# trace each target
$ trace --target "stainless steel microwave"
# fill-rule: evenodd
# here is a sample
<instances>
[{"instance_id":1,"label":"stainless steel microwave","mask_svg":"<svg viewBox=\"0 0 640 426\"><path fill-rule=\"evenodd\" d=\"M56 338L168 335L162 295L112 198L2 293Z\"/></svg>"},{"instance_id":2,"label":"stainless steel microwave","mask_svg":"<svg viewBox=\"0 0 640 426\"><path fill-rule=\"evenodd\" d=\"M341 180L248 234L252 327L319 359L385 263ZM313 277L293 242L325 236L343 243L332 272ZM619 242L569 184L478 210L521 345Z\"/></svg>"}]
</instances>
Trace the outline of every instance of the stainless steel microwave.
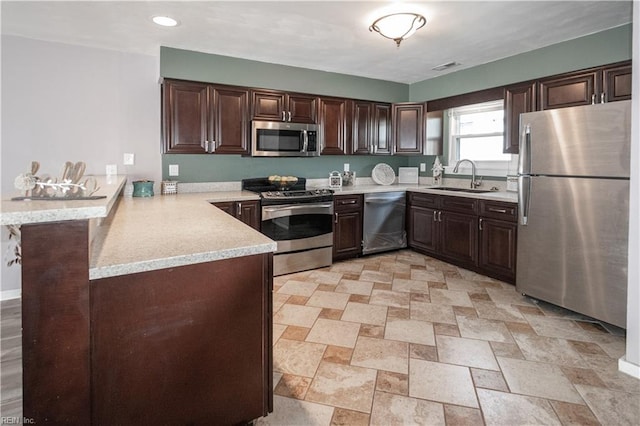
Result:
<instances>
[{"instance_id":1,"label":"stainless steel microwave","mask_svg":"<svg viewBox=\"0 0 640 426\"><path fill-rule=\"evenodd\" d=\"M312 124L280 122L262 121L252 121L252 132L251 136L252 140L252 156L293 157L311 157L320 155L320 149L318 137L318 125Z\"/></svg>"}]
</instances>

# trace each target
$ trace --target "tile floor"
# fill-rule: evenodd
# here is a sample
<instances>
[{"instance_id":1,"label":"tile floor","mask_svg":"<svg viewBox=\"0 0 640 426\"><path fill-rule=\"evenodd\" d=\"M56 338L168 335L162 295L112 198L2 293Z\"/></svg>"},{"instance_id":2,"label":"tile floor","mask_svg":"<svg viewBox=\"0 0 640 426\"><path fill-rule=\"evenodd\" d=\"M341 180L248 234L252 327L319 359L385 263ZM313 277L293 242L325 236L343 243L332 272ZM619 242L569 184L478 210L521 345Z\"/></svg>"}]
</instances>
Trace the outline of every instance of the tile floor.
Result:
<instances>
[{"instance_id":1,"label":"tile floor","mask_svg":"<svg viewBox=\"0 0 640 426\"><path fill-rule=\"evenodd\" d=\"M625 353L624 331L594 322L588 318L517 294L515 287L407 250L337 263L327 268L278 277L274 281L274 413L257 421L257 425L512 425L636 425L640 416L640 381L617 371L618 358ZM21 416L20 321L19 302L2 302L2 384L2 416Z\"/></svg>"},{"instance_id":2,"label":"tile floor","mask_svg":"<svg viewBox=\"0 0 640 426\"><path fill-rule=\"evenodd\" d=\"M640 381L617 371L618 358L625 352L624 331L543 302L536 302L517 293L515 287L407 250L336 263L331 267L278 277L274 281L274 412L256 423L263 425L609 425L636 425L640 416Z\"/></svg>"}]
</instances>

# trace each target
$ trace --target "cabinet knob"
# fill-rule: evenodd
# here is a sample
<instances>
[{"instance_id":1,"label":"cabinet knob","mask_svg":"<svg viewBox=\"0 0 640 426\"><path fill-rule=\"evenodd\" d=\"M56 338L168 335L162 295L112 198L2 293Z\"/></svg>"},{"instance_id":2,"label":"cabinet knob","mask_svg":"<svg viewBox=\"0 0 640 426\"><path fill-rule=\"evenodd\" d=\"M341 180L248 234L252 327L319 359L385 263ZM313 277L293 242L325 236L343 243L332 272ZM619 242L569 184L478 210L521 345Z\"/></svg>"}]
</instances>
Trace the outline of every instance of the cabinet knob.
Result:
<instances>
[{"instance_id":1,"label":"cabinet knob","mask_svg":"<svg viewBox=\"0 0 640 426\"><path fill-rule=\"evenodd\" d=\"M239 202L237 204L238 217L241 217L242 215L242 204L243 203Z\"/></svg>"},{"instance_id":2,"label":"cabinet knob","mask_svg":"<svg viewBox=\"0 0 640 426\"><path fill-rule=\"evenodd\" d=\"M291 111L288 111L288 121L291 122L292 120L292 115Z\"/></svg>"},{"instance_id":3,"label":"cabinet knob","mask_svg":"<svg viewBox=\"0 0 640 426\"><path fill-rule=\"evenodd\" d=\"M439 211L438 214L438 222L442 222L441 218L442 214L442 211Z\"/></svg>"},{"instance_id":4,"label":"cabinet knob","mask_svg":"<svg viewBox=\"0 0 640 426\"><path fill-rule=\"evenodd\" d=\"M591 104L595 104L596 96L595 92L594 94L592 94L591 100Z\"/></svg>"},{"instance_id":5,"label":"cabinet knob","mask_svg":"<svg viewBox=\"0 0 640 426\"><path fill-rule=\"evenodd\" d=\"M437 211L434 210L433 215L433 221L436 222L437 220Z\"/></svg>"},{"instance_id":6,"label":"cabinet knob","mask_svg":"<svg viewBox=\"0 0 640 426\"><path fill-rule=\"evenodd\" d=\"M337 225L338 221L338 213L334 213L335 219L334 218L334 223L336 223Z\"/></svg>"},{"instance_id":7,"label":"cabinet knob","mask_svg":"<svg viewBox=\"0 0 640 426\"><path fill-rule=\"evenodd\" d=\"M601 103L605 103L605 94L606 93L602 92L600 97L600 101Z\"/></svg>"},{"instance_id":8,"label":"cabinet knob","mask_svg":"<svg viewBox=\"0 0 640 426\"><path fill-rule=\"evenodd\" d=\"M282 121L286 121L286 112L284 111L281 112L282 117Z\"/></svg>"}]
</instances>

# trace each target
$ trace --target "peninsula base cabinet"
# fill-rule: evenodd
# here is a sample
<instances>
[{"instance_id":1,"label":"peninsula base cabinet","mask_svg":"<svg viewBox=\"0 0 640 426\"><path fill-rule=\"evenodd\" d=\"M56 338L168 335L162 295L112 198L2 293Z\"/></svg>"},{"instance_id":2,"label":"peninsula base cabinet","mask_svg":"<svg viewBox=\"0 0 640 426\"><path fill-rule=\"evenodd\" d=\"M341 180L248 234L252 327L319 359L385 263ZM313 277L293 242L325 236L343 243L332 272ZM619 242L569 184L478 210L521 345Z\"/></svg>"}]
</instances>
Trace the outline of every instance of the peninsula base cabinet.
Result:
<instances>
[{"instance_id":1,"label":"peninsula base cabinet","mask_svg":"<svg viewBox=\"0 0 640 426\"><path fill-rule=\"evenodd\" d=\"M412 249L456 265L468 269L511 283L515 282L516 236L517 230L517 208L515 204L423 193L408 192L407 226L408 244Z\"/></svg>"},{"instance_id":2,"label":"peninsula base cabinet","mask_svg":"<svg viewBox=\"0 0 640 426\"><path fill-rule=\"evenodd\" d=\"M252 200L247 201L231 201L217 202L211 203L215 206L238 219L257 230L260 230L261 222L261 214L259 202Z\"/></svg>"},{"instance_id":3,"label":"peninsula base cabinet","mask_svg":"<svg viewBox=\"0 0 640 426\"><path fill-rule=\"evenodd\" d=\"M335 196L334 203L334 233L333 260L343 260L356 257L362 255L363 223L363 194L356 194L354 195L341 195Z\"/></svg>"},{"instance_id":4,"label":"peninsula base cabinet","mask_svg":"<svg viewBox=\"0 0 640 426\"><path fill-rule=\"evenodd\" d=\"M89 280L89 220L22 225L23 272L22 281L23 373L23 416L36 424L120 425L143 424L166 425L219 425L246 424L273 411L272 346L272 327L273 253L266 253L98 279Z\"/></svg>"}]
</instances>

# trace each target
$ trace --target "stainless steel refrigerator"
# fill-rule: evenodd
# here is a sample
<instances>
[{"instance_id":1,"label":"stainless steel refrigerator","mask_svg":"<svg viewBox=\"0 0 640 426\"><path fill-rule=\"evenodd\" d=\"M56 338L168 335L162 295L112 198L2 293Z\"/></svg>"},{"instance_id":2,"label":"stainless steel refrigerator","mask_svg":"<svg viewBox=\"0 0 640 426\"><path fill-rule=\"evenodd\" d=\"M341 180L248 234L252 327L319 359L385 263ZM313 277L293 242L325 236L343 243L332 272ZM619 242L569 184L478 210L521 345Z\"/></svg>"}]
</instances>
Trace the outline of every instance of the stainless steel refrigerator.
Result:
<instances>
[{"instance_id":1,"label":"stainless steel refrigerator","mask_svg":"<svg viewBox=\"0 0 640 426\"><path fill-rule=\"evenodd\" d=\"M519 211L516 288L521 293L583 314L620 327L626 327L627 255L629 194L631 109L630 100L603 104L567 108L522 114L520 118L520 152L518 172L519 192Z\"/></svg>"}]
</instances>

